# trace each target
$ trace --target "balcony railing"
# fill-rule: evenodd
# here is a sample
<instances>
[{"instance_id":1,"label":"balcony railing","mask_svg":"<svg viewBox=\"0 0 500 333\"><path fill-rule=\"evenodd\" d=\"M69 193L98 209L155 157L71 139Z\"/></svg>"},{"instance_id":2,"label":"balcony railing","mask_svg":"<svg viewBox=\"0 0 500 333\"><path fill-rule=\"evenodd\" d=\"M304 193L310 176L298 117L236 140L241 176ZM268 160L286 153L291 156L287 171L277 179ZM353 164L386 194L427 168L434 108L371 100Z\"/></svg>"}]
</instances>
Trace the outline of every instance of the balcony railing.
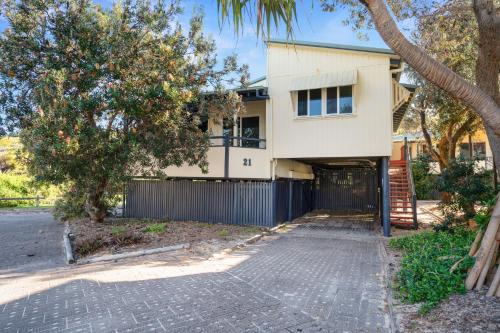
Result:
<instances>
[{"instance_id":1,"label":"balcony railing","mask_svg":"<svg viewBox=\"0 0 500 333\"><path fill-rule=\"evenodd\" d=\"M210 136L211 147L236 147L245 148L262 149L266 149L266 140L258 138L238 137L231 136L227 135L221 136Z\"/></svg>"}]
</instances>

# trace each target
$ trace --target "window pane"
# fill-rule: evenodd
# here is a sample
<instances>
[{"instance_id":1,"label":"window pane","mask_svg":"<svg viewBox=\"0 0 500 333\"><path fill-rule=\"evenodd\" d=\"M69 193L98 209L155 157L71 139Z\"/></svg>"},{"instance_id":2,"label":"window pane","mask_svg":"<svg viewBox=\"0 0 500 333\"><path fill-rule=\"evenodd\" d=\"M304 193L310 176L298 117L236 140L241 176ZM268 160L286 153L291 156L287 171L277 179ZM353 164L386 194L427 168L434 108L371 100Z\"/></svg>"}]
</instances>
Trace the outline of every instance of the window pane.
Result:
<instances>
[{"instance_id":1,"label":"window pane","mask_svg":"<svg viewBox=\"0 0 500 333\"><path fill-rule=\"evenodd\" d=\"M327 91L327 114L336 114L337 112L337 87L332 87L334 88L328 88Z\"/></svg>"},{"instance_id":2,"label":"window pane","mask_svg":"<svg viewBox=\"0 0 500 333\"><path fill-rule=\"evenodd\" d=\"M460 153L459 153L462 158L469 158L470 156L470 148L468 143L461 143L459 147L460 149Z\"/></svg>"},{"instance_id":3,"label":"window pane","mask_svg":"<svg viewBox=\"0 0 500 333\"><path fill-rule=\"evenodd\" d=\"M241 137L248 138L259 139L259 117L243 117L242 120ZM259 148L259 142L257 141L246 140L242 139L242 147L250 147Z\"/></svg>"},{"instance_id":4,"label":"window pane","mask_svg":"<svg viewBox=\"0 0 500 333\"><path fill-rule=\"evenodd\" d=\"M310 116L314 116L321 115L321 89L315 89L309 91L310 98L309 105L310 108L309 113Z\"/></svg>"},{"instance_id":5,"label":"window pane","mask_svg":"<svg viewBox=\"0 0 500 333\"><path fill-rule=\"evenodd\" d=\"M307 114L307 90L301 90L303 91L298 91L298 116L306 116Z\"/></svg>"},{"instance_id":6,"label":"window pane","mask_svg":"<svg viewBox=\"0 0 500 333\"><path fill-rule=\"evenodd\" d=\"M485 158L486 156L486 147L484 142L479 142L481 143L473 143L474 152L474 156L480 158Z\"/></svg>"},{"instance_id":7,"label":"window pane","mask_svg":"<svg viewBox=\"0 0 500 333\"><path fill-rule=\"evenodd\" d=\"M343 114L348 113L352 113L352 86L344 86L340 87L340 92L339 113Z\"/></svg>"}]
</instances>

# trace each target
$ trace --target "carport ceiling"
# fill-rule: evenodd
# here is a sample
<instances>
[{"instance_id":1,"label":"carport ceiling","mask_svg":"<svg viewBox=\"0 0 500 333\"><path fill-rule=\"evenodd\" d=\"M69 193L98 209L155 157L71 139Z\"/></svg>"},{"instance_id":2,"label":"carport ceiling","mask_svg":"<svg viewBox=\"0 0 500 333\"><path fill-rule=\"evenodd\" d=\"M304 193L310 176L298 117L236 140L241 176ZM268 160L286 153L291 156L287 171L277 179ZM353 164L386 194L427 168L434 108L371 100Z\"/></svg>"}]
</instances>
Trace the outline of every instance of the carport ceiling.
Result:
<instances>
[{"instance_id":1,"label":"carport ceiling","mask_svg":"<svg viewBox=\"0 0 500 333\"><path fill-rule=\"evenodd\" d=\"M313 166L325 168L335 168L358 167L363 167L376 168L379 158L306 158L302 159L294 159L300 162L309 164Z\"/></svg>"}]
</instances>

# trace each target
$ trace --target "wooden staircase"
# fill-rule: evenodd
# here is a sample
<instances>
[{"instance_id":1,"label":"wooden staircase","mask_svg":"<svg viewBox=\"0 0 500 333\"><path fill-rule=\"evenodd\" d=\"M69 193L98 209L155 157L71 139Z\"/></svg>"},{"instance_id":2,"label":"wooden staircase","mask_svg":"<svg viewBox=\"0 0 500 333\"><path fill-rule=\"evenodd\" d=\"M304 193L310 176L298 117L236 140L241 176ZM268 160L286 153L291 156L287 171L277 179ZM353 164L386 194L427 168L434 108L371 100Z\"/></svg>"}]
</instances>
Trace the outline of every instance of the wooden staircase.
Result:
<instances>
[{"instance_id":1,"label":"wooden staircase","mask_svg":"<svg viewBox=\"0 0 500 333\"><path fill-rule=\"evenodd\" d=\"M391 160L389 167L390 197L390 219L391 225L410 228L417 228L416 207L416 198L413 187L411 171L411 163L404 159L400 160Z\"/></svg>"}]
</instances>

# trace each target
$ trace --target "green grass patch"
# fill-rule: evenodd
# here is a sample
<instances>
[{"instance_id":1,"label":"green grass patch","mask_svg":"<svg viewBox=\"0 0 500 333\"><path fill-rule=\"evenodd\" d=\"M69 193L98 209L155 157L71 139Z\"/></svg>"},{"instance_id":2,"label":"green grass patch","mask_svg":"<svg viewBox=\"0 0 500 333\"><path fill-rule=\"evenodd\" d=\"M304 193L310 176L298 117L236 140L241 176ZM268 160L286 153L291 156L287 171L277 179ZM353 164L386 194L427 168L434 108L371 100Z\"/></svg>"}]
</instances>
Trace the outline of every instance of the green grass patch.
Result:
<instances>
[{"instance_id":1,"label":"green grass patch","mask_svg":"<svg viewBox=\"0 0 500 333\"><path fill-rule=\"evenodd\" d=\"M228 229L224 228L224 229L217 231L217 236L222 238L226 238L230 236L230 233Z\"/></svg>"},{"instance_id":2,"label":"green grass patch","mask_svg":"<svg viewBox=\"0 0 500 333\"><path fill-rule=\"evenodd\" d=\"M401 268L396 277L396 295L406 303L422 303L421 312L426 313L452 294L457 293L466 293L464 282L468 268L472 267L474 260L467 256L470 247L475 236L474 232L460 228L456 228L449 232L425 232L409 236L391 239L389 245L393 248L403 250L404 254L401 263ZM454 272L449 271L453 264L466 256Z\"/></svg>"},{"instance_id":3,"label":"green grass patch","mask_svg":"<svg viewBox=\"0 0 500 333\"><path fill-rule=\"evenodd\" d=\"M116 235L120 235L125 233L129 230L125 227L121 226L113 226L111 230L111 234Z\"/></svg>"},{"instance_id":4,"label":"green grass patch","mask_svg":"<svg viewBox=\"0 0 500 333\"><path fill-rule=\"evenodd\" d=\"M156 224L151 224L146 227L145 227L143 231L147 233L162 233L166 232L167 227L165 223L154 223Z\"/></svg>"},{"instance_id":5,"label":"green grass patch","mask_svg":"<svg viewBox=\"0 0 500 333\"><path fill-rule=\"evenodd\" d=\"M262 231L260 227L252 226L245 226L243 230L244 233L253 234L257 234L262 232L260 231Z\"/></svg>"}]
</instances>

